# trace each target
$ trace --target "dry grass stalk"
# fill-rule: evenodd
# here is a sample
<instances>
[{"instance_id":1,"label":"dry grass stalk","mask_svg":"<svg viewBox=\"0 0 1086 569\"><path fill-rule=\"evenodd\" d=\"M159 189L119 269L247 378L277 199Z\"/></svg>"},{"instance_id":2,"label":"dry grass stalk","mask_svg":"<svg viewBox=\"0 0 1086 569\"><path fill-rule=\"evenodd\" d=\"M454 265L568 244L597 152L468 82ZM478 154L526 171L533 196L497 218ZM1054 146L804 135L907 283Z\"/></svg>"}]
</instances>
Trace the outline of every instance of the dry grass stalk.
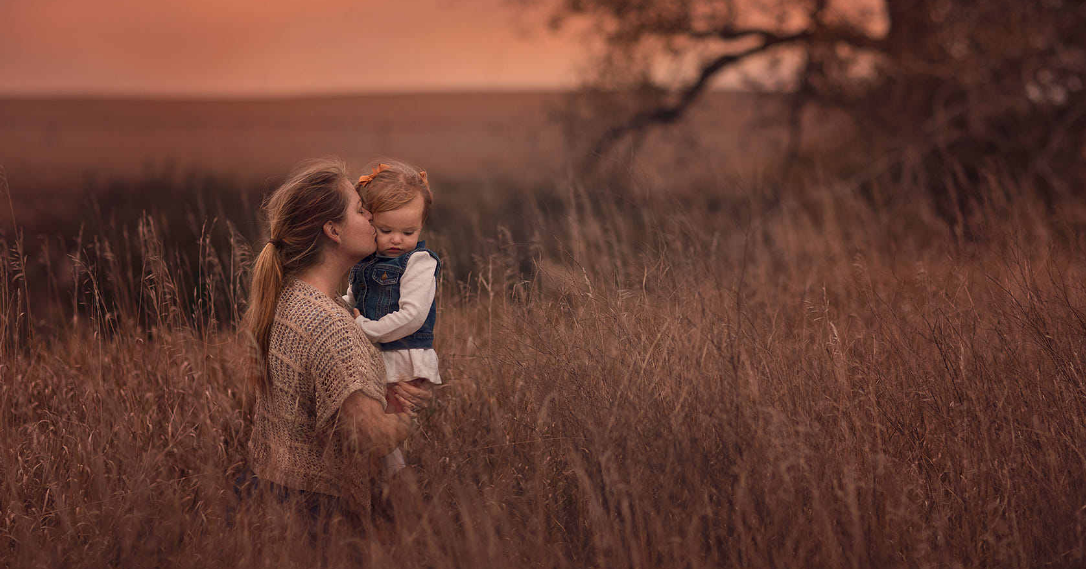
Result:
<instances>
[{"instance_id":1,"label":"dry grass stalk","mask_svg":"<svg viewBox=\"0 0 1086 569\"><path fill-rule=\"evenodd\" d=\"M0 550L10 566L311 566L314 560L405 567L702 567L1075 566L1084 562L1086 303L1081 207L1052 217L1025 195L1008 207L978 208L982 238L972 243L947 239L924 204L899 203L888 210L838 191L812 191L796 199L723 208L668 206L674 196L651 198L623 210L573 189L566 200L568 232L519 244L508 231L477 247L472 276L442 283L439 349L448 386L408 449L415 476L395 494L396 523L333 524L313 547L296 515L272 499L237 503L232 483L244 460L247 430L242 353L231 332L251 251L236 229L228 225L230 252L220 255L204 230L197 273L163 247L154 218L141 219L134 243L97 243L70 286L83 317L32 343L21 310L20 250L5 242L0 292L2 336ZM134 264L115 251L134 251L138 279L116 278Z\"/></svg>"}]
</instances>

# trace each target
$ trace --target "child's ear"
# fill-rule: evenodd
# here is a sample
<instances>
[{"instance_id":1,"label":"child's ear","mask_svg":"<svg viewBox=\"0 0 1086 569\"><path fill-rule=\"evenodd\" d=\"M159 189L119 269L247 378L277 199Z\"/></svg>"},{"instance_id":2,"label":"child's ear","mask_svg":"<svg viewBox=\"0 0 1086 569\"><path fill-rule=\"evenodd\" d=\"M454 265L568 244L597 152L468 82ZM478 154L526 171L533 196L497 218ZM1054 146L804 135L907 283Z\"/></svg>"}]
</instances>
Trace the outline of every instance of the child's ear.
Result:
<instances>
[{"instance_id":1,"label":"child's ear","mask_svg":"<svg viewBox=\"0 0 1086 569\"><path fill-rule=\"evenodd\" d=\"M324 224L323 229L324 233L329 239L338 244L341 240L339 230L332 221L329 221Z\"/></svg>"}]
</instances>

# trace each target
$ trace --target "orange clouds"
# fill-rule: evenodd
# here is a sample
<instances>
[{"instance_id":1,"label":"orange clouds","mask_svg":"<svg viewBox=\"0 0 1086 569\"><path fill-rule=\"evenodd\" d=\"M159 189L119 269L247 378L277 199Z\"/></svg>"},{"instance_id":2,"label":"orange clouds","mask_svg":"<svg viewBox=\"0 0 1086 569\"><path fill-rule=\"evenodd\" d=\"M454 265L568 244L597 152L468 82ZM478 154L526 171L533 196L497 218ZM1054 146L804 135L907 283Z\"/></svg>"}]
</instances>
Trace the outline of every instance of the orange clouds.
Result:
<instances>
[{"instance_id":1,"label":"orange clouds","mask_svg":"<svg viewBox=\"0 0 1086 569\"><path fill-rule=\"evenodd\" d=\"M0 94L75 94L280 95L387 91L563 88L574 84L587 59L573 33L558 37L545 30L546 13L528 12L510 0L261 0L0 0L0 20L6 24L0 43ZM831 0L831 7L842 17L876 31L887 26L881 0ZM739 72L723 76L720 85L740 85Z\"/></svg>"},{"instance_id":2,"label":"orange clouds","mask_svg":"<svg viewBox=\"0 0 1086 569\"><path fill-rule=\"evenodd\" d=\"M523 38L523 20L501 0L403 0L393 3L350 0L272 1L246 0L190 0L179 4L126 0L36 0L32 2L7 2L0 6L0 18L12 32L0 36L0 93L252 94L276 94L403 90L561 87L571 84L580 56L576 43L567 38L556 38L539 27L530 41Z\"/></svg>"}]
</instances>

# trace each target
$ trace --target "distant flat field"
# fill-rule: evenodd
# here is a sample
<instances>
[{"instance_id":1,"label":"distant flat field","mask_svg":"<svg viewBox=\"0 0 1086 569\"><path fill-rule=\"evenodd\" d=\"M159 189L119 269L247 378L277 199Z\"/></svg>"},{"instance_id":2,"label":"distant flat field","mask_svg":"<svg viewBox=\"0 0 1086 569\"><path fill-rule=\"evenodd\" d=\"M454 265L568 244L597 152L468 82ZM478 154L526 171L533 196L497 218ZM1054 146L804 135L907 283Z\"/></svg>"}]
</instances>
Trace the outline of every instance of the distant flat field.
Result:
<instances>
[{"instance_id":1,"label":"distant flat field","mask_svg":"<svg viewBox=\"0 0 1086 569\"><path fill-rule=\"evenodd\" d=\"M373 156L397 156L423 165L438 179L471 180L521 178L531 183L554 175L564 157L562 110L567 96L559 93L457 93L453 94L396 94L265 100L0 99L0 159L15 197L40 192L55 193L95 178L99 181L140 176L170 166L177 170L209 173L248 181L278 178L304 157L338 155L357 170ZM684 131L669 134L676 146L709 149L717 165L749 166L755 147L750 130L764 107L777 105L752 95L713 92L693 112ZM758 139L765 153L771 151L773 142L763 132Z\"/></svg>"}]
</instances>

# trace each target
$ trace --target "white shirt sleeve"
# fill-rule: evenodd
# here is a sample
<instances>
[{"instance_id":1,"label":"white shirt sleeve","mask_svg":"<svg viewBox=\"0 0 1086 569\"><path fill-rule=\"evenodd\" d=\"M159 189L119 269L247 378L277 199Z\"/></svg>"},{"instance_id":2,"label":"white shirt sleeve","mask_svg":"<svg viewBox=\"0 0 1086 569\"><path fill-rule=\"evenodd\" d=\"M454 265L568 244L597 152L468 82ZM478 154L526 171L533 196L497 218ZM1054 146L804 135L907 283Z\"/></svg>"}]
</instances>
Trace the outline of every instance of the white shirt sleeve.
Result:
<instances>
[{"instance_id":1,"label":"white shirt sleeve","mask_svg":"<svg viewBox=\"0 0 1086 569\"><path fill-rule=\"evenodd\" d=\"M347 285L346 294L342 296L343 299L351 309L355 309L356 299L354 298L353 291L351 285L350 279L348 279Z\"/></svg>"},{"instance_id":2,"label":"white shirt sleeve","mask_svg":"<svg viewBox=\"0 0 1086 569\"><path fill-rule=\"evenodd\" d=\"M427 253L419 253L411 256L400 279L400 288L399 309L376 320L370 320L361 315L354 320L371 341L383 343L398 340L415 332L424 324L436 294L436 285L435 272L437 268L437 260Z\"/></svg>"}]
</instances>

